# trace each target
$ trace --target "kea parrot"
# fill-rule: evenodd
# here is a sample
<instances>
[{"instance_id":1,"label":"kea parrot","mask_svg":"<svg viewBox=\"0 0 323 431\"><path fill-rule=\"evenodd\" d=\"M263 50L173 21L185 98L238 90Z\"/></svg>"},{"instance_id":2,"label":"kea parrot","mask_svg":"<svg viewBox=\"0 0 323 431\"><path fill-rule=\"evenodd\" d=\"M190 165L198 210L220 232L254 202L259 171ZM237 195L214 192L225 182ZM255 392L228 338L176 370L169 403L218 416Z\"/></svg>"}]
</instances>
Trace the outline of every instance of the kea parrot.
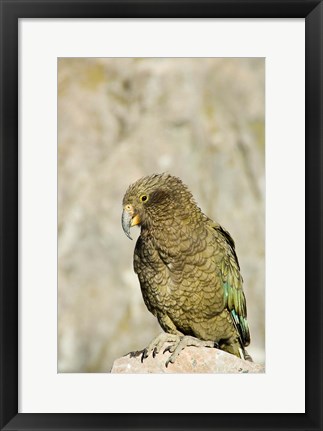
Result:
<instances>
[{"instance_id":1,"label":"kea parrot","mask_svg":"<svg viewBox=\"0 0 323 431\"><path fill-rule=\"evenodd\" d=\"M138 276L144 301L148 309L157 319L164 332L155 338L142 353L142 360L152 354L154 358L166 343L170 343L164 351L172 352L165 364L173 363L180 352L187 346L197 346L216 347L243 359L252 361L245 348L250 342L250 334L247 319L246 299L243 289L243 281L233 239L225 229L205 215L196 203L191 193L178 177L163 173L144 177L129 186L123 199L122 226L125 233L131 240L130 227L139 225L141 229L134 251L134 270Z\"/></svg>"}]
</instances>

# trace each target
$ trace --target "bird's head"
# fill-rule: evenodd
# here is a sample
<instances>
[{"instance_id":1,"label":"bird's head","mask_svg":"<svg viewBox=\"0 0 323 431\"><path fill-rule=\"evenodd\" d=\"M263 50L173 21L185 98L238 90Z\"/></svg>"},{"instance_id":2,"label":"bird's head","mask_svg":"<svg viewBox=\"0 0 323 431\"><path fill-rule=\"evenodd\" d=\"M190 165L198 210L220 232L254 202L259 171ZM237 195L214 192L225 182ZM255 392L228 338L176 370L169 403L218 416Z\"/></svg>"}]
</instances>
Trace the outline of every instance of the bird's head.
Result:
<instances>
[{"instance_id":1,"label":"bird's head","mask_svg":"<svg viewBox=\"0 0 323 431\"><path fill-rule=\"evenodd\" d=\"M155 174L142 178L130 185L123 199L122 227L126 235L131 239L130 232L130 228L137 225L143 226L162 225L163 221L170 219L178 214L178 209L181 208L181 211L185 211L190 204L195 204L191 194L179 178L166 174Z\"/></svg>"}]
</instances>

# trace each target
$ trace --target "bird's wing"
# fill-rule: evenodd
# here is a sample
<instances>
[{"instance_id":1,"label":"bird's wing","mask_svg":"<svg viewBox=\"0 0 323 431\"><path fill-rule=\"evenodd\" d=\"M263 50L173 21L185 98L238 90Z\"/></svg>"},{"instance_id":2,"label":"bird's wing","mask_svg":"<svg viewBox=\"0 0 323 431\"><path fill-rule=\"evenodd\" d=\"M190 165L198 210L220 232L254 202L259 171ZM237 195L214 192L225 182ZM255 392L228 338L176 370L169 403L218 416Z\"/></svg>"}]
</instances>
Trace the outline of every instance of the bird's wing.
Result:
<instances>
[{"instance_id":1,"label":"bird's wing","mask_svg":"<svg viewBox=\"0 0 323 431\"><path fill-rule=\"evenodd\" d=\"M247 346L250 342L250 334L247 319L246 299L243 289L243 279L240 273L240 268L237 256L235 250L235 244L229 233L219 225L213 223L213 228L216 234L217 244L221 249L219 266L223 282L225 305L230 312L241 339L242 346Z\"/></svg>"}]
</instances>

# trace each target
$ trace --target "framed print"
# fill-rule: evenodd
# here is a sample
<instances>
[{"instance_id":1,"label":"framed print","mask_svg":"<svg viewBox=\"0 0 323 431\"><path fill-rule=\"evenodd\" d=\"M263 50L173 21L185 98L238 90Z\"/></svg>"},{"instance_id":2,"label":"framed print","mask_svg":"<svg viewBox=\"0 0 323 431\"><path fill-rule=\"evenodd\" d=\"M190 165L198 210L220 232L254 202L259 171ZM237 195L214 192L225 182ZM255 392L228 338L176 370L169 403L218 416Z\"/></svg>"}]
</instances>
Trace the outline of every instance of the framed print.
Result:
<instances>
[{"instance_id":1,"label":"framed print","mask_svg":"<svg viewBox=\"0 0 323 431\"><path fill-rule=\"evenodd\" d=\"M155 2L1 1L1 429L263 429L320 429L322 390L321 211L322 79L322 5L321 1L255 2ZM166 349L157 337L160 327L168 334ZM139 236L132 271L134 244L125 236Z\"/></svg>"}]
</instances>

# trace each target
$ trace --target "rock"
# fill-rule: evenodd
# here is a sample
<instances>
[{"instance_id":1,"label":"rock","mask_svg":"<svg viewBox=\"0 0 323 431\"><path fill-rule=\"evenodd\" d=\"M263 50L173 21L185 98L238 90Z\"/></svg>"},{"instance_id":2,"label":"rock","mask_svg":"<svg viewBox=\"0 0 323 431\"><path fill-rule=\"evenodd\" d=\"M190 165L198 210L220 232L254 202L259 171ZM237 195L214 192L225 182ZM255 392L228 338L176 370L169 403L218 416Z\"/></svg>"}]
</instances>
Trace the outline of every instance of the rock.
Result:
<instances>
[{"instance_id":1,"label":"rock","mask_svg":"<svg viewBox=\"0 0 323 431\"><path fill-rule=\"evenodd\" d=\"M170 355L169 351L164 354L161 351L154 359L151 354L142 364L141 360L141 352L132 352L122 357L115 360L112 367L111 373L224 373L264 373L265 369L263 365L239 359L235 356L215 348L193 347L186 347L176 359L174 364L169 364L166 369L165 363Z\"/></svg>"}]
</instances>

